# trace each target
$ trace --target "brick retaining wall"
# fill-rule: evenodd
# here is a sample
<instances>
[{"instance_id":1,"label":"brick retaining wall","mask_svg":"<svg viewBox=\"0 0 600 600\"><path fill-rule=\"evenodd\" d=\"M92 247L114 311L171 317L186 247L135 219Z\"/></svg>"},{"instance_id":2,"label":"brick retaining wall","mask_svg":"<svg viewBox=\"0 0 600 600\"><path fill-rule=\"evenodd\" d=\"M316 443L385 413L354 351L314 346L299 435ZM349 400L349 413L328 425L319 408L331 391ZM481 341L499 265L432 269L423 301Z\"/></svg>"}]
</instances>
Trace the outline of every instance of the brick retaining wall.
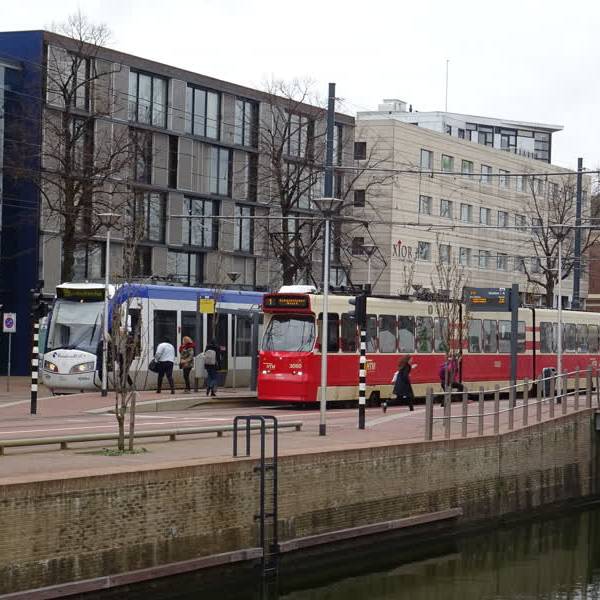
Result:
<instances>
[{"instance_id":1,"label":"brick retaining wall","mask_svg":"<svg viewBox=\"0 0 600 600\"><path fill-rule=\"evenodd\" d=\"M252 472L256 461L242 460L212 464L0 486L0 594L92 578L253 547L257 544L253 518L258 506L258 477ZM593 411L587 410L500 436L342 450L280 457L280 536L284 540L459 507L463 510L462 522L471 522L596 494L596 440L592 425Z\"/></svg>"}]
</instances>

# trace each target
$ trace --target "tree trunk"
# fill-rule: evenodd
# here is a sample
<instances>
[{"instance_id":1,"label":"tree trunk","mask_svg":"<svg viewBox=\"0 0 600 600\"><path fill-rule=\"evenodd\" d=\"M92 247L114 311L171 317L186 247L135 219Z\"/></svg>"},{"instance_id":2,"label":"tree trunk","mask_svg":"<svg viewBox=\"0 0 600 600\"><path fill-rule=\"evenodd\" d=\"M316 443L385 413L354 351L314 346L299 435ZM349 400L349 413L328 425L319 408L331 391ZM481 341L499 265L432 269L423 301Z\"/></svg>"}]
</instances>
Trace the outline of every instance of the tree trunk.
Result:
<instances>
[{"instance_id":1,"label":"tree trunk","mask_svg":"<svg viewBox=\"0 0 600 600\"><path fill-rule=\"evenodd\" d=\"M62 252L63 256L61 270L61 282L69 282L73 280L74 264L74 254L76 247L75 228L68 225L65 229L62 242Z\"/></svg>"},{"instance_id":2,"label":"tree trunk","mask_svg":"<svg viewBox=\"0 0 600 600\"><path fill-rule=\"evenodd\" d=\"M283 285L293 285L296 272L296 270L290 258L286 253L281 257L282 277Z\"/></svg>"},{"instance_id":3,"label":"tree trunk","mask_svg":"<svg viewBox=\"0 0 600 600\"><path fill-rule=\"evenodd\" d=\"M129 427L129 451L133 453L134 447L135 420L135 414L137 395L137 391L134 390L130 393L132 394L130 406Z\"/></svg>"},{"instance_id":4,"label":"tree trunk","mask_svg":"<svg viewBox=\"0 0 600 600\"><path fill-rule=\"evenodd\" d=\"M546 285L545 302L545 306L548 308L553 308L554 298L554 282L552 282L548 281Z\"/></svg>"},{"instance_id":5,"label":"tree trunk","mask_svg":"<svg viewBox=\"0 0 600 600\"><path fill-rule=\"evenodd\" d=\"M124 420L124 411L120 406L116 413L116 416L118 424L118 450L122 452L125 450L125 443Z\"/></svg>"}]
</instances>

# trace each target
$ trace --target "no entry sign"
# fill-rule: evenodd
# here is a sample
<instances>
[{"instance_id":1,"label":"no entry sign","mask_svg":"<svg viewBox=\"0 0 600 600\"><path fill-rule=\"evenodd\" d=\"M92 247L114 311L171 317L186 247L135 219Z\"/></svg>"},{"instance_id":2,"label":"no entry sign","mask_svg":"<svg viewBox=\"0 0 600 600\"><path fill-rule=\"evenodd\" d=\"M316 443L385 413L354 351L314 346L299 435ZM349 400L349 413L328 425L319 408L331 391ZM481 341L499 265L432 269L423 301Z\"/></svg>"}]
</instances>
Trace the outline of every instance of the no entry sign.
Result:
<instances>
[{"instance_id":1,"label":"no entry sign","mask_svg":"<svg viewBox=\"0 0 600 600\"><path fill-rule=\"evenodd\" d=\"M3 318L3 333L16 333L16 313L4 313Z\"/></svg>"}]
</instances>

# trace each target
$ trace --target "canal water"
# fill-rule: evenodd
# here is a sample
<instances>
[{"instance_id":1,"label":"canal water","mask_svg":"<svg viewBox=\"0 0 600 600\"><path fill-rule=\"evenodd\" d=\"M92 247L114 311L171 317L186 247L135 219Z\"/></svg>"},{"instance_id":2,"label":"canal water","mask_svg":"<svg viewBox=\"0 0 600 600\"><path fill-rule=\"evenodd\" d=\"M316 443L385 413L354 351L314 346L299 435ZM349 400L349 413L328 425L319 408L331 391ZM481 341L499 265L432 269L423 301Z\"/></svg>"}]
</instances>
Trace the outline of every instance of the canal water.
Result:
<instances>
[{"instance_id":1,"label":"canal water","mask_svg":"<svg viewBox=\"0 0 600 600\"><path fill-rule=\"evenodd\" d=\"M259 585L256 570L249 568L219 569L165 579L127 589L82 596L87 599L173 600L384 600L399 599L422 600L535 600L600 599L600 506L556 518L550 518L503 527L488 532L456 537L439 537L437 541L408 545L400 540L375 541L359 550L332 551L283 561L278 580L266 589Z\"/></svg>"}]
</instances>

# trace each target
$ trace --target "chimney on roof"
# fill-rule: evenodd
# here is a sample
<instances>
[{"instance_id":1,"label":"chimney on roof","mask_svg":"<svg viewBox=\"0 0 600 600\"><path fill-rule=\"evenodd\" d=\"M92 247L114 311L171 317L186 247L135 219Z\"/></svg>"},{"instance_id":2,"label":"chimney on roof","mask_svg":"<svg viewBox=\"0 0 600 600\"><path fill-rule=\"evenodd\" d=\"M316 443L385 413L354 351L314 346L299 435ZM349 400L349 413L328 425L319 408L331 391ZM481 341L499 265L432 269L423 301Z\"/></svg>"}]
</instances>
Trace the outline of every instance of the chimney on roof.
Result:
<instances>
[{"instance_id":1,"label":"chimney on roof","mask_svg":"<svg viewBox=\"0 0 600 600\"><path fill-rule=\"evenodd\" d=\"M406 102L398 99L384 99L382 104L379 103L378 110L382 112L406 112Z\"/></svg>"}]
</instances>

